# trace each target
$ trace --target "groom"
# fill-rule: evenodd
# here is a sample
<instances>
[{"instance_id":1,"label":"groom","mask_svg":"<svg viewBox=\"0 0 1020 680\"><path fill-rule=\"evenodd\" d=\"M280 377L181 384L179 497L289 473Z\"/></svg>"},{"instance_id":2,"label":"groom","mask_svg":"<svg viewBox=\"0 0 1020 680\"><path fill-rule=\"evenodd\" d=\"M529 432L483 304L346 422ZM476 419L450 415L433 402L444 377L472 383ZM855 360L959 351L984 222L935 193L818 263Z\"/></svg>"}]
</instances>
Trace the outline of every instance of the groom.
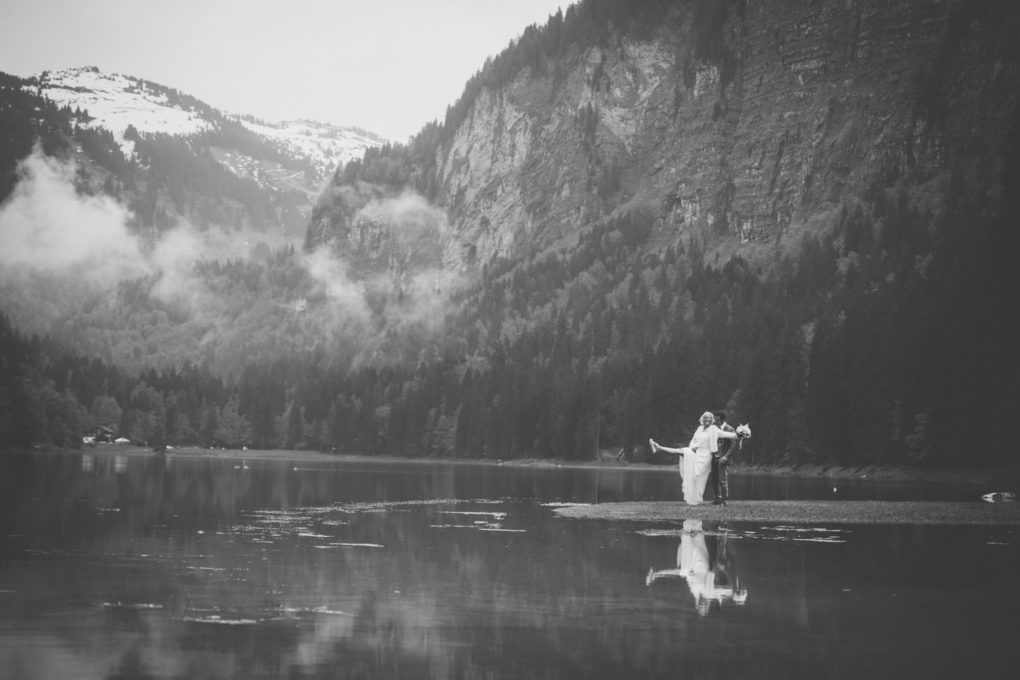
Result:
<instances>
[{"instance_id":1,"label":"groom","mask_svg":"<svg viewBox=\"0 0 1020 680\"><path fill-rule=\"evenodd\" d=\"M734 444L733 440L720 438L718 442L718 451L712 455L710 474L714 489L714 496L713 505L726 505L728 498L728 467L730 460L730 453ZM716 426L727 432L735 432L734 428L726 422L726 413L722 411L715 411L714 416Z\"/></svg>"}]
</instances>

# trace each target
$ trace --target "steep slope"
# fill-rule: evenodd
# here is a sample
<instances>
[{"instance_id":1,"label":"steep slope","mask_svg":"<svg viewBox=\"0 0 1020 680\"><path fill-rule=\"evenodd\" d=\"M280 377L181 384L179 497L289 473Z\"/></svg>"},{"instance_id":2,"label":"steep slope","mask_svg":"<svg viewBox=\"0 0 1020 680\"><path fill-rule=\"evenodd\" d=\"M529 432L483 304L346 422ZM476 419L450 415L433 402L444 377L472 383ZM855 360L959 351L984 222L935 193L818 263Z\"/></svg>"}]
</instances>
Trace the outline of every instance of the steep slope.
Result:
<instances>
[{"instance_id":1,"label":"steep slope","mask_svg":"<svg viewBox=\"0 0 1020 680\"><path fill-rule=\"evenodd\" d=\"M705 2L581 3L541 30L533 28L476 76L442 128L414 158L390 158L408 166L408 183L445 209L451 223L446 260L456 262L469 252L482 262L532 246L545 247L619 210L644 205L656 211L656 239L672 242L691 232L737 241L765 243L867 193L875 185L892 186L899 180L918 188L954 167L978 164L992 170L986 151L1000 148L1016 106L1020 77L1017 67L1017 12L1006 2L833 2ZM329 241L346 233L350 192L327 192L310 229L310 242ZM583 34L585 25L617 19L603 34ZM377 180L367 161L358 179ZM407 185L386 186L383 191L401 192ZM345 175L335 185L354 186Z\"/></svg>"},{"instance_id":2,"label":"steep slope","mask_svg":"<svg viewBox=\"0 0 1020 680\"><path fill-rule=\"evenodd\" d=\"M975 450L967 424L1009 416L1018 404L1019 373L1001 313L1019 282L1007 258L1017 247L1020 74L1020 9L1005 1L974 2L735 0L587 0L525 33L478 72L440 125L427 126L407 145L371 150L339 171L313 212L305 247L327 244L368 271L425 266L413 249L401 248L402 222L382 220L373 206L416 192L436 208L445 265L468 276L447 312L448 333L435 352L436 362L397 378L389 391L407 397L387 407L388 417L422 423L425 438L444 452L486 451L486 455L524 455L537 449L582 457L602 443L636 443L659 430L681 439L687 430L676 418L720 405L759 424L751 458L783 461L961 463ZM1000 452L1004 439L987 432L976 447Z\"/></svg>"}]
</instances>

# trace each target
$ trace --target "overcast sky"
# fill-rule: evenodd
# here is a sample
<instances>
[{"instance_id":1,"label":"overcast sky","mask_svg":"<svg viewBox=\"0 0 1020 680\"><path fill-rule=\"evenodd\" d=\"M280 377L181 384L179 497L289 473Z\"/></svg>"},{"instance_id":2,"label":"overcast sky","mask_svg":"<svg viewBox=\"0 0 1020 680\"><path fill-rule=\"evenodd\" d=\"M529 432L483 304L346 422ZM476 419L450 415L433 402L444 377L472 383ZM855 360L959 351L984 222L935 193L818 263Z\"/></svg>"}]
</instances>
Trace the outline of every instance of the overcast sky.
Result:
<instances>
[{"instance_id":1,"label":"overcast sky","mask_svg":"<svg viewBox=\"0 0 1020 680\"><path fill-rule=\"evenodd\" d=\"M0 71L26 77L45 71L92 64L105 72L132 75L178 89L226 112L251 114L272 121L303 117L364 128L395 139L416 133L427 121L444 118L446 107L458 99L468 78L480 69L486 57L499 53L531 23L544 24L550 14L573 3L567 0L0 0Z\"/></svg>"}]
</instances>

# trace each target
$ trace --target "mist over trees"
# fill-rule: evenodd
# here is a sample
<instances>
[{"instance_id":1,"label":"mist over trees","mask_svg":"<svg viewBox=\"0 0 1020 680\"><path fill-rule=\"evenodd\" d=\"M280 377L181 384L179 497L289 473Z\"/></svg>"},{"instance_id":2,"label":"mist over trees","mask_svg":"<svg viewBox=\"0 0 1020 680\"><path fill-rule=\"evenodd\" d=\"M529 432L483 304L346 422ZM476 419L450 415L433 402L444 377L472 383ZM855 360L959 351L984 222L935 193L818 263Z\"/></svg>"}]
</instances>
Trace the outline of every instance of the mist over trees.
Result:
<instances>
[{"instance_id":1,"label":"mist over trees","mask_svg":"<svg viewBox=\"0 0 1020 680\"><path fill-rule=\"evenodd\" d=\"M1004 245L1002 227L961 232L954 224L981 208L966 201L961 179L933 233L905 196L876 186L873 201L844 209L836 232L811 236L767 271L736 256L718 266L706 265L696 245L689 250L643 251L653 217L640 212L606 221L591 230L567 253L539 253L522 263L490 262L479 284L462 291L441 332L397 353L402 360L360 367L328 360L313 347L251 362L224 376L194 364L130 374L98 360L76 358L43 341L21 337L4 321L4 434L7 441L73 444L75 428L109 423L136 441L235 447L304 448L387 455L502 458L529 457L590 458L598 445L636 445L649 437L680 441L690 435L692 416L707 408L726 408L736 420L755 424L755 439L744 448L747 463L888 464L998 466L1011 457L1005 445L973 450L971 424L986 421L1015 399L1015 374L998 361L1007 356L1002 282L1013 274L988 271L987 254ZM287 258L261 263L210 265L226 282L277 275ZM951 366L952 371L927 371L928 366Z\"/></svg>"}]
</instances>

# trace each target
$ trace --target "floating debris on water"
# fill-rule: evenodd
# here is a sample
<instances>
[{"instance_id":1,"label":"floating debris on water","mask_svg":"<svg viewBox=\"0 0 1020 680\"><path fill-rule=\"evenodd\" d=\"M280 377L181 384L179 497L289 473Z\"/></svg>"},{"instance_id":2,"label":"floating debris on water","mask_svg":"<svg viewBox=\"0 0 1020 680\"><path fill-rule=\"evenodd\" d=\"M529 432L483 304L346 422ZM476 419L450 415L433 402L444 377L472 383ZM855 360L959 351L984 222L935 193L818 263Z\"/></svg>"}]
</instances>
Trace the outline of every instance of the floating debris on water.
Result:
<instances>
[{"instance_id":1,"label":"floating debris on water","mask_svg":"<svg viewBox=\"0 0 1020 680\"><path fill-rule=\"evenodd\" d=\"M500 520L504 519L508 516L508 512L486 511L461 511L439 510L437 514L470 516L485 516Z\"/></svg>"},{"instance_id":2,"label":"floating debris on water","mask_svg":"<svg viewBox=\"0 0 1020 680\"><path fill-rule=\"evenodd\" d=\"M345 611L332 609L324 605L315 607L282 607L278 610L283 613L289 615L311 614L335 616L352 617L353 615Z\"/></svg>"},{"instance_id":3,"label":"floating debris on water","mask_svg":"<svg viewBox=\"0 0 1020 680\"><path fill-rule=\"evenodd\" d=\"M452 499L446 498L405 501L345 503L335 503L329 506L303 507L285 510L251 510L243 513L248 521L233 526L229 533L242 536L253 543L276 544L289 539L308 538L320 541L334 538L334 542L325 542L311 547L322 550L344 547L361 547L384 548L381 544L361 542L337 542L342 527L349 527L352 523L352 516L380 513L409 512L416 507L433 506L438 515L474 520L472 524L434 524L432 528L445 528L450 527L519 532L524 530L508 529L501 524L510 514L501 510L450 509L450 506L469 504L499 504L503 501Z\"/></svg>"},{"instance_id":4,"label":"floating debris on water","mask_svg":"<svg viewBox=\"0 0 1020 680\"><path fill-rule=\"evenodd\" d=\"M700 533L712 536L725 536L732 539L750 539L800 542L847 543L839 534L850 533L845 530L820 527L797 527L780 525L772 527L764 527L757 529L726 529L706 530ZM651 537L682 537L688 530L679 529L642 529L635 532L640 535Z\"/></svg>"},{"instance_id":5,"label":"floating debris on water","mask_svg":"<svg viewBox=\"0 0 1020 680\"><path fill-rule=\"evenodd\" d=\"M642 529L634 532L640 535L651 537L680 537L684 532L680 529Z\"/></svg>"},{"instance_id":6,"label":"floating debris on water","mask_svg":"<svg viewBox=\"0 0 1020 680\"><path fill-rule=\"evenodd\" d=\"M187 622L196 623L227 625L255 625L259 623L259 620L247 618L231 619L225 619L218 615L211 615L204 617L183 617L182 620Z\"/></svg>"}]
</instances>

